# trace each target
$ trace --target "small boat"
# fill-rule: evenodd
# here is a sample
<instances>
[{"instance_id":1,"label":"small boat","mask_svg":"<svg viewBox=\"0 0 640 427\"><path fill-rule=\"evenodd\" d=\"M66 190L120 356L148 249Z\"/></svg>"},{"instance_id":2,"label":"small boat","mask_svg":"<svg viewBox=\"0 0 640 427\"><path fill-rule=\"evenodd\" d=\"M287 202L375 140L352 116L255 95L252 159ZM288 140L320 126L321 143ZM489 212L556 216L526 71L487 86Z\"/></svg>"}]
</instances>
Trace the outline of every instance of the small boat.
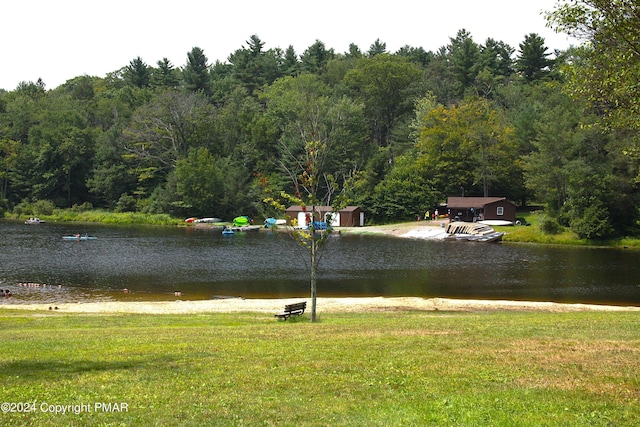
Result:
<instances>
[{"instance_id":1,"label":"small boat","mask_svg":"<svg viewBox=\"0 0 640 427\"><path fill-rule=\"evenodd\" d=\"M256 225L249 225L245 226L235 226L231 228L233 231L238 232L254 232L258 231L262 228L261 227Z\"/></svg>"},{"instance_id":2,"label":"small boat","mask_svg":"<svg viewBox=\"0 0 640 427\"><path fill-rule=\"evenodd\" d=\"M496 242L501 241L504 234L504 232L497 232L492 228L485 224L461 222L452 222L447 225L445 230L448 235L447 239L450 240L466 241L485 242Z\"/></svg>"},{"instance_id":3,"label":"small boat","mask_svg":"<svg viewBox=\"0 0 640 427\"><path fill-rule=\"evenodd\" d=\"M186 221L184 222L188 223L192 223L196 221L198 219L194 217L191 217L184 220Z\"/></svg>"},{"instance_id":4,"label":"small boat","mask_svg":"<svg viewBox=\"0 0 640 427\"><path fill-rule=\"evenodd\" d=\"M208 217L206 218L202 218L193 220L192 222L195 223L215 223L222 222L222 219L213 217Z\"/></svg>"},{"instance_id":5,"label":"small boat","mask_svg":"<svg viewBox=\"0 0 640 427\"><path fill-rule=\"evenodd\" d=\"M222 235L228 235L226 236L234 235L235 233L233 229L226 227L222 230Z\"/></svg>"},{"instance_id":6,"label":"small boat","mask_svg":"<svg viewBox=\"0 0 640 427\"><path fill-rule=\"evenodd\" d=\"M275 226L282 225L286 225L286 219L278 219L274 218L270 217L272 218L267 218L264 222L264 227L267 228L271 228Z\"/></svg>"},{"instance_id":7,"label":"small boat","mask_svg":"<svg viewBox=\"0 0 640 427\"><path fill-rule=\"evenodd\" d=\"M96 237L87 235L87 234L82 235L78 234L74 234L74 235L65 236L61 237L65 240L83 241L88 240L93 240L97 239Z\"/></svg>"},{"instance_id":8,"label":"small boat","mask_svg":"<svg viewBox=\"0 0 640 427\"><path fill-rule=\"evenodd\" d=\"M234 226L238 227L247 226L249 225L251 221L249 217L245 216L241 216L234 218L233 221Z\"/></svg>"},{"instance_id":9,"label":"small boat","mask_svg":"<svg viewBox=\"0 0 640 427\"><path fill-rule=\"evenodd\" d=\"M487 225L492 226L512 226L515 224L511 221L503 220L480 220L482 221L478 221L478 223Z\"/></svg>"},{"instance_id":10,"label":"small boat","mask_svg":"<svg viewBox=\"0 0 640 427\"><path fill-rule=\"evenodd\" d=\"M25 221L25 224L38 224L45 223L45 221L40 219L36 217L32 217Z\"/></svg>"}]
</instances>

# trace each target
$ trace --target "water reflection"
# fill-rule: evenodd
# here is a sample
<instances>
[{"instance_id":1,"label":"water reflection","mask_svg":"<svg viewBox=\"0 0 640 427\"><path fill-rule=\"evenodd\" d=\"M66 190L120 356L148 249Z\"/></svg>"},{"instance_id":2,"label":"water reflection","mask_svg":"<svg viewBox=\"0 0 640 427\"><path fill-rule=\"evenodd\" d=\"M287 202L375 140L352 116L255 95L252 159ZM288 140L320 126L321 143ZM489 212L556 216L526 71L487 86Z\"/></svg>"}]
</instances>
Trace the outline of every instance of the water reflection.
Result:
<instances>
[{"instance_id":1,"label":"water reflection","mask_svg":"<svg viewBox=\"0 0 640 427\"><path fill-rule=\"evenodd\" d=\"M263 297L308 296L308 271L299 248L282 236L262 232L239 234L229 237L211 229L54 224L28 225L3 220L0 224L0 287L11 289L15 296L1 303L80 301L102 299L175 299L174 290L183 291L183 299L205 299L222 296ZM404 296L520 299L640 305L640 288L637 283L639 252L609 249L550 247L546 246L457 242L438 242L378 236L333 235L321 264L319 296ZM61 236L77 232L93 234L98 240L79 242L62 240ZM54 285L50 287L26 288L17 285L29 282ZM125 287L131 291L128 295L122 292Z\"/></svg>"}]
</instances>

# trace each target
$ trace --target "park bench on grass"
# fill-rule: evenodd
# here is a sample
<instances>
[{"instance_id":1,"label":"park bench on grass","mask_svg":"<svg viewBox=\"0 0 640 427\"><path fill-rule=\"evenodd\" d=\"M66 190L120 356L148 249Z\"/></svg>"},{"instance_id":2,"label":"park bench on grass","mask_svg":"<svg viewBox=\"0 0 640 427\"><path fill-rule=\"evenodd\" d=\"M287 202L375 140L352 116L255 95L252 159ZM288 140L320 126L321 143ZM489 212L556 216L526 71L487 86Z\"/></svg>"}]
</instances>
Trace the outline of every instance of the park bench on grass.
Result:
<instances>
[{"instance_id":1,"label":"park bench on grass","mask_svg":"<svg viewBox=\"0 0 640 427\"><path fill-rule=\"evenodd\" d=\"M306 308L306 301L304 302L297 303L285 305L285 307L282 313L275 314L274 317L281 319L287 320L291 316L298 315L302 315Z\"/></svg>"}]
</instances>

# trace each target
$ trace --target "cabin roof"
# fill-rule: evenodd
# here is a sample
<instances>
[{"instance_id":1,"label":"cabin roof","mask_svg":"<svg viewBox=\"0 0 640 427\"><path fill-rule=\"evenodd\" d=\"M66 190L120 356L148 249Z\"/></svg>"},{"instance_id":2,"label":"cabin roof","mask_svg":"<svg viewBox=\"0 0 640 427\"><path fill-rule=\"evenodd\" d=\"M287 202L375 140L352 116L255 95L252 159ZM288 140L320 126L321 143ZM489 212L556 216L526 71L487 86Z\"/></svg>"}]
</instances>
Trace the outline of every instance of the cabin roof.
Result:
<instances>
[{"instance_id":1,"label":"cabin roof","mask_svg":"<svg viewBox=\"0 0 640 427\"><path fill-rule=\"evenodd\" d=\"M447 207L452 208L471 208L478 209L482 208L486 205L502 201L505 201L512 204L504 197L449 197L447 200Z\"/></svg>"}]
</instances>

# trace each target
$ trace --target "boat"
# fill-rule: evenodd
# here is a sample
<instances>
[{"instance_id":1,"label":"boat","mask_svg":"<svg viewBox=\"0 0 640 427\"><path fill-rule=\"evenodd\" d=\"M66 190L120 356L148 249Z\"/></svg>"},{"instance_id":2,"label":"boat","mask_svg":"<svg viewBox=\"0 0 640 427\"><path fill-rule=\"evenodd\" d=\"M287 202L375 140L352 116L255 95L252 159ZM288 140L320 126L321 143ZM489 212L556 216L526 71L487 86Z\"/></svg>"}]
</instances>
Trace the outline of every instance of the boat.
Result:
<instances>
[{"instance_id":1,"label":"boat","mask_svg":"<svg viewBox=\"0 0 640 427\"><path fill-rule=\"evenodd\" d=\"M447 234L447 240L467 241L484 242L496 242L501 241L505 233L496 231L491 227L485 224L461 222L451 222L446 227L445 231Z\"/></svg>"},{"instance_id":2,"label":"boat","mask_svg":"<svg viewBox=\"0 0 640 427\"><path fill-rule=\"evenodd\" d=\"M96 237L87 235L87 234L82 235L78 234L74 234L74 235L65 236L61 237L65 240L83 241L88 240L93 240L97 239Z\"/></svg>"},{"instance_id":3,"label":"boat","mask_svg":"<svg viewBox=\"0 0 640 427\"><path fill-rule=\"evenodd\" d=\"M225 227L222 231L222 235L230 236L235 234L234 230L228 227Z\"/></svg>"},{"instance_id":4,"label":"boat","mask_svg":"<svg viewBox=\"0 0 640 427\"><path fill-rule=\"evenodd\" d=\"M222 219L213 217L205 217L207 218L202 218L196 219L191 222L195 223L215 223L222 222Z\"/></svg>"},{"instance_id":5,"label":"boat","mask_svg":"<svg viewBox=\"0 0 640 427\"><path fill-rule=\"evenodd\" d=\"M477 222L479 223L491 226L513 226L515 222L504 220L482 220Z\"/></svg>"},{"instance_id":6,"label":"boat","mask_svg":"<svg viewBox=\"0 0 640 427\"><path fill-rule=\"evenodd\" d=\"M237 226L231 227L232 230L236 232L253 232L258 231L262 228L261 227L257 225L249 225L245 226Z\"/></svg>"},{"instance_id":7,"label":"boat","mask_svg":"<svg viewBox=\"0 0 640 427\"><path fill-rule=\"evenodd\" d=\"M233 219L233 225L237 227L247 226L249 225L251 220L246 216L240 216Z\"/></svg>"},{"instance_id":8,"label":"boat","mask_svg":"<svg viewBox=\"0 0 640 427\"><path fill-rule=\"evenodd\" d=\"M284 225L286 225L286 219L278 219L272 217L268 218L264 221L264 227L267 228L271 228L275 226Z\"/></svg>"},{"instance_id":9,"label":"boat","mask_svg":"<svg viewBox=\"0 0 640 427\"><path fill-rule=\"evenodd\" d=\"M188 223L192 223L196 221L198 219L194 217L191 217L184 220L186 221L184 222Z\"/></svg>"},{"instance_id":10,"label":"boat","mask_svg":"<svg viewBox=\"0 0 640 427\"><path fill-rule=\"evenodd\" d=\"M45 223L45 221L40 219L36 217L32 217L25 221L25 224L38 224Z\"/></svg>"}]
</instances>

